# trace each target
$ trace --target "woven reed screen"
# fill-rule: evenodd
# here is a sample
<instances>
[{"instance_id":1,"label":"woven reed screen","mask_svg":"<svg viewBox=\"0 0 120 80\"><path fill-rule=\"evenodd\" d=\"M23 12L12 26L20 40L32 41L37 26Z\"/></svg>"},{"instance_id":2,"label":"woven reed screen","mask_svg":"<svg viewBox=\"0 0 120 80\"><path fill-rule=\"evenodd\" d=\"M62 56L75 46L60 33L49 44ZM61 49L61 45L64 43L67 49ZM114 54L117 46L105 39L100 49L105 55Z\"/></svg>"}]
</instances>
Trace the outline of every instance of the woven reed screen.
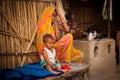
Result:
<instances>
[{"instance_id":1,"label":"woven reed screen","mask_svg":"<svg viewBox=\"0 0 120 80\"><path fill-rule=\"evenodd\" d=\"M35 40L34 38L32 44L30 48L27 52L27 55L25 52L26 49L29 44L34 32L38 20L41 15L41 14L45 7L52 5L54 6L55 4L55 0L0 0L0 67L3 68L13 68L20 65L23 56L26 56L27 58L24 64L33 62L38 61L37 53L35 45Z\"/></svg>"}]
</instances>

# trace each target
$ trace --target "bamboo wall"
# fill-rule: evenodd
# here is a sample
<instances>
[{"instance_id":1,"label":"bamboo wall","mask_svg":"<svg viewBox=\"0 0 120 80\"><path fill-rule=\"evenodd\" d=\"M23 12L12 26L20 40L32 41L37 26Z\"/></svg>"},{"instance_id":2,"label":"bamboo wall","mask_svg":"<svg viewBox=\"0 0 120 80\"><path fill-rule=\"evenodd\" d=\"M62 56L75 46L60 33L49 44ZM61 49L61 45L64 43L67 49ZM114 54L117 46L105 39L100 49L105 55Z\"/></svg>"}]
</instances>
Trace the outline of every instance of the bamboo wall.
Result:
<instances>
[{"instance_id":1,"label":"bamboo wall","mask_svg":"<svg viewBox=\"0 0 120 80\"><path fill-rule=\"evenodd\" d=\"M35 45L35 38L29 50L25 53L25 51L29 44L34 32L38 20L41 15L41 14L45 7L52 5L54 6L55 2L55 0L0 0L0 67L3 68L13 68L20 65L20 64L22 60L23 56L26 56L27 58L25 64L28 63L38 61L37 53ZM26 54L28 53L28 55Z\"/></svg>"}]
</instances>

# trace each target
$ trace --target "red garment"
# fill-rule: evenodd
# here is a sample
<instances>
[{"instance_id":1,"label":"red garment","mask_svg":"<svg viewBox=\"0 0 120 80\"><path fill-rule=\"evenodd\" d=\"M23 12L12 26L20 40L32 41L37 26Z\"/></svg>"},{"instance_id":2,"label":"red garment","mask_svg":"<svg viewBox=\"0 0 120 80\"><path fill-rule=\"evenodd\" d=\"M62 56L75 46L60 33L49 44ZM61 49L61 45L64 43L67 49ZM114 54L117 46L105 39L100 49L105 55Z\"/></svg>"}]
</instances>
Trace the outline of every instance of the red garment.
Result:
<instances>
[{"instance_id":1,"label":"red garment","mask_svg":"<svg viewBox=\"0 0 120 80\"><path fill-rule=\"evenodd\" d=\"M70 66L68 65L62 65L61 68L63 69L70 70Z\"/></svg>"}]
</instances>

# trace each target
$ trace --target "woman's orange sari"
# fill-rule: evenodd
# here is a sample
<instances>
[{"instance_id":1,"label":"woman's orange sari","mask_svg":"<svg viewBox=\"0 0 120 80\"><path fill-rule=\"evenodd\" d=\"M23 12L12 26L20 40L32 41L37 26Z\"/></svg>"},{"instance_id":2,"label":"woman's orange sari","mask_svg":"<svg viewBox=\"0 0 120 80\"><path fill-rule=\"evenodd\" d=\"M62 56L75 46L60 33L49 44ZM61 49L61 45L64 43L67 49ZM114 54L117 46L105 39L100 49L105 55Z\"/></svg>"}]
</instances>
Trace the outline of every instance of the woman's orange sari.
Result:
<instances>
[{"instance_id":1,"label":"woman's orange sari","mask_svg":"<svg viewBox=\"0 0 120 80\"><path fill-rule=\"evenodd\" d=\"M58 41L54 44L54 46L56 50L57 55L59 60L65 62L69 62L74 61L81 62L83 57L83 53L79 50L75 49L73 45L73 39L72 34L68 33L66 34ZM37 30L36 43L37 48L39 56L41 54L44 46L42 39L42 37L46 34L51 34L55 39L55 35L54 28L51 23L52 23L52 20L50 16L51 16L55 9L54 7L48 7L43 11L43 15L42 13L41 17L38 22Z\"/></svg>"}]
</instances>

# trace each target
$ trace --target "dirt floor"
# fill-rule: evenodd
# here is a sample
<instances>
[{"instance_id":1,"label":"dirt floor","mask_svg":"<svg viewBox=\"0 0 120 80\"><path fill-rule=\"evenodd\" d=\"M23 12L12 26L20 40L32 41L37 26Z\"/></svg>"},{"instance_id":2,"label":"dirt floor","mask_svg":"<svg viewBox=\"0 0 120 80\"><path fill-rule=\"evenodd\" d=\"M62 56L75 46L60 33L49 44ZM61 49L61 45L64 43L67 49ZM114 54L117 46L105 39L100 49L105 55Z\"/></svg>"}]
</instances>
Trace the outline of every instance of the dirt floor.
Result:
<instances>
[{"instance_id":1,"label":"dirt floor","mask_svg":"<svg viewBox=\"0 0 120 80\"><path fill-rule=\"evenodd\" d=\"M117 76L117 80L120 80L120 65L117 65L117 72L116 70Z\"/></svg>"}]
</instances>

